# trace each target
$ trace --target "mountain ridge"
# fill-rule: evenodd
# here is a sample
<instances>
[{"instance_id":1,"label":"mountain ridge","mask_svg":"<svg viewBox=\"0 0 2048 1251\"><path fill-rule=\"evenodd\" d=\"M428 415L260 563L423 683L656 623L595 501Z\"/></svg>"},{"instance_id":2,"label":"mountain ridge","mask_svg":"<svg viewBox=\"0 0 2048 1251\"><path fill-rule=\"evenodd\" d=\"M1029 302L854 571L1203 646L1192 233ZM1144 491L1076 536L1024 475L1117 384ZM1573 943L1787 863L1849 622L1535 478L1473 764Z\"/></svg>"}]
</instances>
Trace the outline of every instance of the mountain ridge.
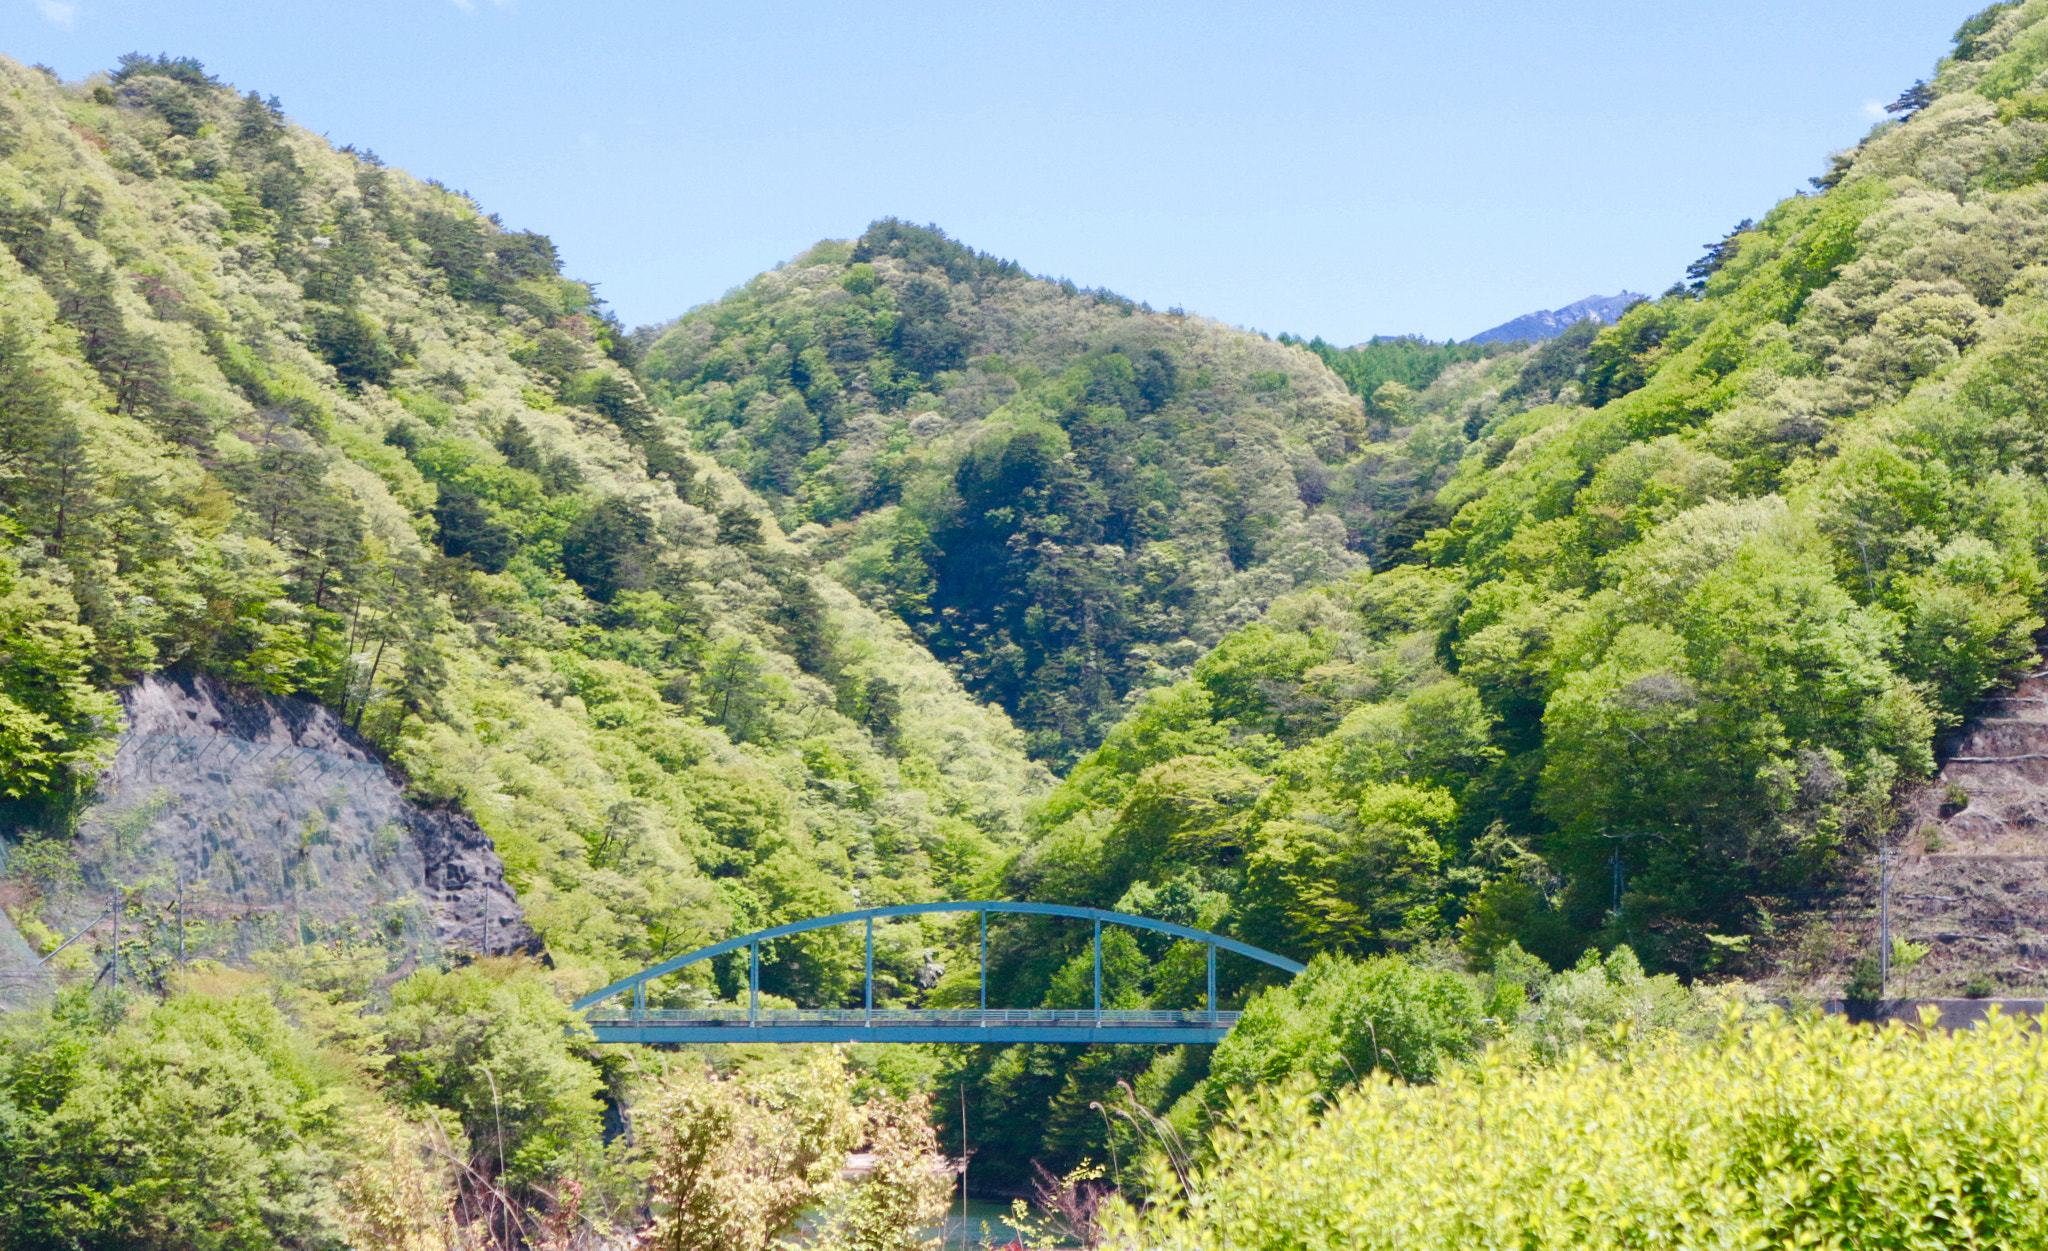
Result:
<instances>
[{"instance_id":1,"label":"mountain ridge","mask_svg":"<svg viewBox=\"0 0 2048 1251\"><path fill-rule=\"evenodd\" d=\"M0 60L0 502L10 528L0 556L0 706L8 731L1 818L12 842L65 837L95 821L94 790L120 716L113 692L174 667L325 706L401 769L422 803L459 802L490 838L532 926L568 980L598 986L689 940L851 904L969 890L1020 836L1023 807L1051 782L1004 717L975 703L925 651L813 567L757 498L651 406L624 361L632 346L540 234L505 230L471 201L292 126L275 101L235 93L189 59L128 57L118 72L73 84ZM926 940L906 928L882 946L888 976L913 982ZM65 909L37 887L11 906L20 924ZM160 905L172 882L154 881L136 906Z\"/></svg>"},{"instance_id":2,"label":"mountain ridge","mask_svg":"<svg viewBox=\"0 0 2048 1251\"><path fill-rule=\"evenodd\" d=\"M1463 340L1467 344L1523 342L1538 342L1555 337L1580 321L1589 320L1602 325L1612 325L1632 304L1649 298L1626 290L1611 296L1592 295L1554 310L1540 310L1522 315Z\"/></svg>"},{"instance_id":3,"label":"mountain ridge","mask_svg":"<svg viewBox=\"0 0 2048 1251\"><path fill-rule=\"evenodd\" d=\"M701 448L768 498L787 527L867 602L895 614L976 693L1004 708L1027 731L1036 757L1064 765L1094 745L1134 691L1187 668L1201 649L1282 593L1362 567L1379 552L1399 515L1441 472L1464 438L1439 414L1407 410L1398 394L1357 396L1314 349L1179 312L1160 313L1113 294L1042 278L954 241L937 228L883 218L855 241L828 241L672 324L651 342L639 369L652 401Z\"/></svg>"}]
</instances>

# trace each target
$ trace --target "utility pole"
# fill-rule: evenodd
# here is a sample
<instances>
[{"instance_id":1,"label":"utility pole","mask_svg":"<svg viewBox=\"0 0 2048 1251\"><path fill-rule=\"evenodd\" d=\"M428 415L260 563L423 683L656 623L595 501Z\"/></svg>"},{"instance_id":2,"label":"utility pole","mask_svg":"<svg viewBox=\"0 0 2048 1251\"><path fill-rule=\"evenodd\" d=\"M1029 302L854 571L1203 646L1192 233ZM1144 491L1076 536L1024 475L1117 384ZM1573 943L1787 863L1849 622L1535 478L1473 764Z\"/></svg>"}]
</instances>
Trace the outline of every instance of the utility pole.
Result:
<instances>
[{"instance_id":1,"label":"utility pole","mask_svg":"<svg viewBox=\"0 0 2048 1251\"><path fill-rule=\"evenodd\" d=\"M1878 859L1880 866L1879 966L1880 976L1880 1001L1889 998L1888 980L1892 951L1889 914L1890 874L1892 867L1898 863L1901 855L1894 849L1884 849L1879 852Z\"/></svg>"},{"instance_id":2,"label":"utility pole","mask_svg":"<svg viewBox=\"0 0 2048 1251\"><path fill-rule=\"evenodd\" d=\"M1613 878L1613 900L1610 915L1617 919L1621 916L1624 881L1624 864L1622 856L1622 843L1628 840L1643 837L1663 837L1655 832L1644 831L1624 834L1603 834L1602 837L1615 843L1611 859Z\"/></svg>"},{"instance_id":3,"label":"utility pole","mask_svg":"<svg viewBox=\"0 0 2048 1251\"><path fill-rule=\"evenodd\" d=\"M964 1083L959 1088L961 1119L960 1195L961 1199L961 1241L962 1251L966 1251L968 1243L968 1219L967 1176L969 1153L967 1138L967 1112L964 1094Z\"/></svg>"}]
</instances>

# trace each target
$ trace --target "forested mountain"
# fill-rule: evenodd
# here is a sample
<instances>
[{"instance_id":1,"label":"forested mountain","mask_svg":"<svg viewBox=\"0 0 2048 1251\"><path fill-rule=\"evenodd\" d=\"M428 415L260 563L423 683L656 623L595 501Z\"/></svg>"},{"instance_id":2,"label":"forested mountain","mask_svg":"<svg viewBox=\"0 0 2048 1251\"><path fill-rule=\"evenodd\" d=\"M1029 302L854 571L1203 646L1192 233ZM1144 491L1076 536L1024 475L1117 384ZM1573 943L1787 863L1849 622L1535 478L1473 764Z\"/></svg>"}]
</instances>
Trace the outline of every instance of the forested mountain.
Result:
<instances>
[{"instance_id":1,"label":"forested mountain","mask_svg":"<svg viewBox=\"0 0 2048 1251\"><path fill-rule=\"evenodd\" d=\"M1875 848L1920 838L1896 802L1931 770L1942 735L2035 654L2048 520L2048 2L1998 5L1962 30L1955 55L1820 179L1720 244L1665 296L1516 356L1451 370L1434 386L1484 388L1469 404L1474 440L1446 487L1411 514L1422 534L1399 565L1286 596L1206 653L1189 677L1150 692L1035 812L1036 835L1006 879L1018 896L1125 908L1210 925L1289 953L1421 951L1452 941L1482 969L1512 942L1562 968L1586 950L1629 944L1652 966L1693 976L1763 976L1845 868ZM1164 1110L1199 1074L1135 1049L1123 1055L978 1060L1003 1124L1051 1126L1006 1148L1019 1160L1085 1135L1083 1111L1125 1077ZM1073 992L1081 949L1038 933L1005 942L997 962L1015 987L1042 987L1048 1003ZM1189 972L1133 949L1108 961L1122 1004L1195 1002ZM1982 973L2007 994L2039 991L2039 974L2007 966ZM1617 855L1627 884L1614 908Z\"/></svg>"},{"instance_id":2,"label":"forested mountain","mask_svg":"<svg viewBox=\"0 0 2048 1251\"><path fill-rule=\"evenodd\" d=\"M1278 341L1303 345L1322 359L1353 393L1369 400L1387 383L1399 384L1390 398L1427 387L1451 364L1488 359L1509 352L1517 344L1437 343L1418 336L1377 336L1367 342L1340 349L1318 336L1305 341L1283 333Z\"/></svg>"},{"instance_id":3,"label":"forested mountain","mask_svg":"<svg viewBox=\"0 0 2048 1251\"><path fill-rule=\"evenodd\" d=\"M565 278L545 236L506 229L467 198L289 126L274 99L237 95L188 59L129 57L117 73L66 86L41 71L0 61L0 653L0 786L12 801L10 840L62 839L117 725L110 691L153 669L180 668L322 701L402 765L421 801L459 800L494 839L531 920L558 966L593 984L714 937L853 904L958 895L990 871L1018 835L1023 807L1049 782L1003 717L978 706L919 646L816 570L747 487L690 448L690 431L649 404L629 370L626 338L585 284ZM768 976L771 990L835 999L850 972L791 951ZM926 958L923 938L890 929L883 962L906 982Z\"/></svg>"},{"instance_id":4,"label":"forested mountain","mask_svg":"<svg viewBox=\"0 0 2048 1251\"><path fill-rule=\"evenodd\" d=\"M957 1089L981 1181L1027 1184L1031 1164L1097 1153L1130 1100L1194 1133L1229 1085L1308 1075L1326 1094L1386 1060L1415 1083L1508 1033L1540 1065L1620 1021L1703 1029L1689 982L1768 977L1847 866L1879 847L1911 846L1944 738L2036 654L2048 543L2048 0L1997 4L1959 31L1954 54L1804 193L1737 227L1662 296L1528 347L1275 339L1053 281L893 218L809 251L670 325L626 334L541 235L512 230L465 196L328 145L184 59L136 56L79 84L0 60L0 764L8 915L30 922L65 868L118 724L117 690L166 670L320 702L367 769L392 761L413 805L474 812L555 969L513 959L333 974L316 946L272 953L261 974L213 968L0 1021L0 1159L0 1245L83 1245L124 1220L144 1245L369 1245L363 1213L390 1215L391 1245L445 1245L403 1223L492 1197L639 1229L691 1131L818 1110L844 1155L853 1077L833 1063L738 1096L579 1050L565 994L710 940L856 905L983 895L1107 907L1215 930L1316 962L1297 983L1261 998L1260 969L1224 961L1223 1004L1254 1009L1217 1054L1129 1046L981 1048L863 1056L862 1090ZM989 929L990 1005L1084 1007L1095 967L1085 928L1012 917ZM879 1005L978 1003L976 933L939 924L878 927ZM1195 1007L1207 987L1199 948L1112 929L1102 940L1105 1008ZM809 1007L858 998L859 934L820 932L763 951L763 989ZM653 988L665 1007L745 992L729 962ZM635 1143L606 1149L600 1097L635 1106ZM231 1199L162 1197L212 1169L237 1178ZM2041 990L2031 968L1999 968L1999 989Z\"/></svg>"},{"instance_id":5,"label":"forested mountain","mask_svg":"<svg viewBox=\"0 0 2048 1251\"><path fill-rule=\"evenodd\" d=\"M1064 767L1098 742L1132 691L1180 674L1225 631L1255 618L1276 595L1368 566L1399 516L1464 445L1460 431L1405 410L1401 388L1360 401L1309 351L1178 311L1159 313L1111 294L1029 276L1019 265L970 250L934 228L881 220L854 243L824 243L659 333L639 368L654 405L773 505L786 528L867 602L895 614L978 695L1011 712L1039 758Z\"/></svg>"}]
</instances>

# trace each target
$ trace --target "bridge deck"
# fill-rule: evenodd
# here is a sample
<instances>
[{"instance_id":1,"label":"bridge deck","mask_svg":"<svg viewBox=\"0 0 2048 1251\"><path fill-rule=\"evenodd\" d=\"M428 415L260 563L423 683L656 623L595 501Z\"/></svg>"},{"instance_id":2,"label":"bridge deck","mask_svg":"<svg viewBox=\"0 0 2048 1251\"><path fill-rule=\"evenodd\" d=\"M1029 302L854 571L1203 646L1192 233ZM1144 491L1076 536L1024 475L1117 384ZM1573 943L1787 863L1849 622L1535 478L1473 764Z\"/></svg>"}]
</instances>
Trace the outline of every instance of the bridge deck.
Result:
<instances>
[{"instance_id":1,"label":"bridge deck","mask_svg":"<svg viewBox=\"0 0 2048 1251\"><path fill-rule=\"evenodd\" d=\"M763 1010L750 1015L744 1008L651 1009L590 1012L587 1019L598 1042L906 1042L1007 1044L1024 1042L1157 1044L1216 1043L1224 1038L1241 1015L1235 1012L1014 1009L907 1010L903 1009Z\"/></svg>"}]
</instances>

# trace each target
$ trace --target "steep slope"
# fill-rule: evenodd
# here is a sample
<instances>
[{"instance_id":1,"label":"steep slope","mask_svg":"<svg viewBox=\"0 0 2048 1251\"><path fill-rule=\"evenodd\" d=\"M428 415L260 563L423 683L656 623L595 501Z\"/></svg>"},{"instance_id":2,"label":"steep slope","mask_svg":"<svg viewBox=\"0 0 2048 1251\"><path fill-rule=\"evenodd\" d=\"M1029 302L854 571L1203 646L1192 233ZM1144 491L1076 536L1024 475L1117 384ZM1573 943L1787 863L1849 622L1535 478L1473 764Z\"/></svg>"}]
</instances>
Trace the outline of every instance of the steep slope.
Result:
<instances>
[{"instance_id":1,"label":"steep slope","mask_svg":"<svg viewBox=\"0 0 2048 1251\"><path fill-rule=\"evenodd\" d=\"M1398 404L1368 409L1311 352L1177 311L1158 313L1110 294L1031 277L1016 264L971 251L935 230L887 220L851 243L824 243L660 333L639 369L656 404L711 454L771 500L799 543L835 559L834 572L868 602L895 612L981 696L1001 704L1028 731L1035 756L1066 765L1098 740L1133 689L1173 676L1228 629L1254 618L1275 595L1363 567L1393 523L1464 441L1411 433Z\"/></svg>"},{"instance_id":2,"label":"steep slope","mask_svg":"<svg viewBox=\"0 0 2048 1251\"><path fill-rule=\"evenodd\" d=\"M1424 950L1454 942L1482 969L1514 942L1557 967L1625 942L1656 967L1698 977L1798 974L1806 990L1837 991L1869 939L1870 856L1902 841L1915 852L1902 873L1907 937L1939 947L1918 973L1935 990L1990 971L2004 988L2035 985L2047 893L2038 837L2036 677L2010 698L1985 698L2038 664L2048 505L2048 0L1996 7L1966 27L1935 79L1803 194L1717 246L1692 271L1701 281L1517 355L1450 366L1417 402L1474 435L1450 481L1409 509L1404 564L1278 598L1262 620L1228 635L1181 682L1147 693L1035 813L1038 829L1006 881L1016 895L1135 909L1226 930L1290 954ZM1199 1078L1198 1061L1131 1052L1078 1060L1042 1051L962 1062L1017 1134L990 1152L1021 1173L1032 1154L1089 1150L1088 1108L1126 1080L1158 1111ZM1092 955L1082 941L1020 926L995 940L991 959L1012 1002L1071 1000ZM1199 990L1184 954L1105 947L1105 969L1121 1006L1180 1006ZM1244 994L1256 971L1224 968L1226 994Z\"/></svg>"},{"instance_id":3,"label":"steep slope","mask_svg":"<svg viewBox=\"0 0 2048 1251\"><path fill-rule=\"evenodd\" d=\"M364 979L385 981L453 959L539 950L490 841L470 817L451 805L424 807L411 801L366 743L320 705L227 687L206 677L152 675L122 693L123 729L95 799L70 838L33 838L1 850L17 906L33 892L34 916L18 908L31 935L46 949L98 919L116 894L133 903L121 941L124 982L163 989L183 960L214 959L235 963L313 947L315 961L356 962ZM38 998L63 982L107 976L116 935L110 925L39 966L7 917L0 916L0 991L18 1001Z\"/></svg>"},{"instance_id":4,"label":"steep slope","mask_svg":"<svg viewBox=\"0 0 2048 1251\"><path fill-rule=\"evenodd\" d=\"M1893 997L2038 996L2048 987L2048 676L2037 657L2014 685L1984 698L1981 711L1942 744L1942 765L1929 784L1904 792L1891 850L1889 909L1895 954L1888 990ZM1846 864L1841 883L1824 892L1825 906L1800 909L1768 949L1770 984L1807 996L1839 994L1843 970L1878 951L1883 883L1876 855Z\"/></svg>"},{"instance_id":5,"label":"steep slope","mask_svg":"<svg viewBox=\"0 0 2048 1251\"><path fill-rule=\"evenodd\" d=\"M0 61L0 508L8 543L0 558L0 722L13 841L77 825L117 723L112 691L170 666L321 702L402 768L421 803L459 802L492 838L529 916L556 959L594 980L728 932L865 899L923 898L965 890L1018 829L1023 805L1047 783L1001 715L978 706L904 632L819 575L742 483L686 448L686 431L650 407L624 367L625 341L584 284L565 279L544 236L508 231L466 199L287 125L275 100L235 96L190 60L129 58L118 73L72 84ZM769 973L773 989L832 998L846 975L793 951ZM884 964L906 984L923 959L924 939L891 930ZM34 891L15 905L34 921Z\"/></svg>"},{"instance_id":6,"label":"steep slope","mask_svg":"<svg viewBox=\"0 0 2048 1251\"><path fill-rule=\"evenodd\" d=\"M1638 305L1617 324L1498 363L1460 470L1427 506L1439 521L1414 551L1446 598L1411 638L1461 697L1476 699L1495 764L1467 782L1439 767L1418 774L1458 800L1443 923L1468 909L1463 931L1481 952L1512 936L1563 961L1585 943L1629 940L1680 968L1739 969L1747 933L1828 879L1840 856L1891 836L1894 793L1931 773L1938 736L2034 653L2046 539L2041 372L2048 231L2041 213L2048 125L2034 116L2048 3L1994 9L1904 120L1884 123L1829 173L1825 193L1788 200L1716 252L1702 287ZM1264 776L1350 777L1299 753L1337 749L1327 730L1263 729L1296 754L1273 756L1236 711L1219 717L1209 703L1138 715L1129 733L1235 757ZM1225 641L1214 656L1265 654L1242 687L1270 711L1309 698L1334 628L1295 611ZM1106 749L1072 776L1047 814L1092 810L1109 821L1138 771L1162 757L1122 758ZM1470 734L1463 718L1404 752L1405 763ZM1617 841L1630 886L1619 915L1609 913ZM1082 785L1105 770L1122 780L1093 802ZM1255 860L1261 838L1247 830L1242 854ZM1346 804L1317 819L1355 820Z\"/></svg>"}]
</instances>

